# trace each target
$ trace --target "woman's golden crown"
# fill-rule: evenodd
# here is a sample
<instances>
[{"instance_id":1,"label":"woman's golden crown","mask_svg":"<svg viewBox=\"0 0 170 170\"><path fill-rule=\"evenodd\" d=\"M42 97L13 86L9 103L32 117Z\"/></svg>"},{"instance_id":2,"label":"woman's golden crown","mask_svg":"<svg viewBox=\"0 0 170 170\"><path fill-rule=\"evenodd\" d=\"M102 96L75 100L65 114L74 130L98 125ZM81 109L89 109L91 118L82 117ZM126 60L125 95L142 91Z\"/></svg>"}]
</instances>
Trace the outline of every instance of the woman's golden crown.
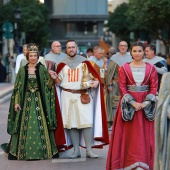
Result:
<instances>
[{"instance_id":1,"label":"woman's golden crown","mask_svg":"<svg viewBox=\"0 0 170 170\"><path fill-rule=\"evenodd\" d=\"M33 46L28 46L27 48L28 52L38 52L38 47L35 45L31 45Z\"/></svg>"}]
</instances>

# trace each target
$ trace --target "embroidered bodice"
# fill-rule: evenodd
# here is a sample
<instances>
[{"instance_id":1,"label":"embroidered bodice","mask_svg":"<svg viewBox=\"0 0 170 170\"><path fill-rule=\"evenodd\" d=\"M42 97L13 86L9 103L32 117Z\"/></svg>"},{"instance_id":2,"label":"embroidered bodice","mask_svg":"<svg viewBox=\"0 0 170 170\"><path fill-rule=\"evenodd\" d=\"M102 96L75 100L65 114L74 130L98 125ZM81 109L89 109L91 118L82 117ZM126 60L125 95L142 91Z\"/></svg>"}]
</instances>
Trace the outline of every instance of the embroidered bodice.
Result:
<instances>
[{"instance_id":1,"label":"embroidered bodice","mask_svg":"<svg viewBox=\"0 0 170 170\"><path fill-rule=\"evenodd\" d=\"M131 67L133 77L135 81L137 86L140 86L143 81L144 80L146 67Z\"/></svg>"}]
</instances>

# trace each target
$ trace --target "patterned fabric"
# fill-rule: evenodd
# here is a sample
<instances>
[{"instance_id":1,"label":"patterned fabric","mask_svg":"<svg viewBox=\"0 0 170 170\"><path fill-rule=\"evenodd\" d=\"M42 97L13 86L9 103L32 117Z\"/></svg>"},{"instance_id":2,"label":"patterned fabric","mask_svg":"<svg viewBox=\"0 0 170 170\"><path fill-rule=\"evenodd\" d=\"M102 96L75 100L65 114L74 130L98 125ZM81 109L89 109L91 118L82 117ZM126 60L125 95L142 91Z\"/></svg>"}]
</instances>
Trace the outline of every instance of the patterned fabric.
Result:
<instances>
[{"instance_id":1,"label":"patterned fabric","mask_svg":"<svg viewBox=\"0 0 170 170\"><path fill-rule=\"evenodd\" d=\"M136 83L136 85L140 86L144 79L145 74L145 70L146 68L145 67L139 68L135 67L131 67L132 73Z\"/></svg>"},{"instance_id":2,"label":"patterned fabric","mask_svg":"<svg viewBox=\"0 0 170 170\"><path fill-rule=\"evenodd\" d=\"M39 75L36 71L36 75L27 75L27 68L25 69L24 67L19 70L15 84L10 106L8 120L8 133L12 135L10 145L10 149L9 153L17 157L18 160L43 159L51 159L53 155L54 155L58 152L55 145L54 134L53 130L55 130L56 126L55 100L54 95L54 88L51 83L48 73L44 66L40 66L40 68L36 68L39 70L40 74ZM14 101L21 106L21 110L16 113L13 108L14 108ZM42 91L44 95L41 94L41 90Z\"/></svg>"}]
</instances>

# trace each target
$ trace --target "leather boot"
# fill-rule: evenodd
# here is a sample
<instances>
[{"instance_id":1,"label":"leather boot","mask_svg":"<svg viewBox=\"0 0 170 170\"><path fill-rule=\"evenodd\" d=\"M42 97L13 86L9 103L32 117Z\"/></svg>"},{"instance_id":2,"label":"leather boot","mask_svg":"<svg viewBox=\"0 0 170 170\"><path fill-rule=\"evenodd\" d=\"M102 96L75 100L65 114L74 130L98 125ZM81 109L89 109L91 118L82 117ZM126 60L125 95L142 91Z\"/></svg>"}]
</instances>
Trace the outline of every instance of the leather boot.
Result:
<instances>
[{"instance_id":1,"label":"leather boot","mask_svg":"<svg viewBox=\"0 0 170 170\"><path fill-rule=\"evenodd\" d=\"M74 146L74 152L71 154L70 159L74 159L80 157L81 157L81 155L79 145L79 130L75 128L73 128L70 130L70 134L73 146Z\"/></svg>"},{"instance_id":2,"label":"leather boot","mask_svg":"<svg viewBox=\"0 0 170 170\"><path fill-rule=\"evenodd\" d=\"M89 158L98 158L98 155L94 154L91 149L92 141L92 128L84 128L83 130L84 140L85 138L86 150L86 157Z\"/></svg>"}]
</instances>

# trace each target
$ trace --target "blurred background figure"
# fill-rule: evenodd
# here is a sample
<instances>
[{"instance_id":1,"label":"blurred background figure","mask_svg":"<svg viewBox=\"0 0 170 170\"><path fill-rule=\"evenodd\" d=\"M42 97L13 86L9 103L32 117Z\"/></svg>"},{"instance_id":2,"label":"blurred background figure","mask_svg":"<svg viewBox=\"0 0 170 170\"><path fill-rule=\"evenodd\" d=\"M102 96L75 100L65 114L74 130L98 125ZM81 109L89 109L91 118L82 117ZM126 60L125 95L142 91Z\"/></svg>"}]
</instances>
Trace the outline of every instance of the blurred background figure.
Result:
<instances>
[{"instance_id":1,"label":"blurred background figure","mask_svg":"<svg viewBox=\"0 0 170 170\"><path fill-rule=\"evenodd\" d=\"M2 54L0 52L0 83L3 82L5 82L6 78L6 71L5 64L3 60Z\"/></svg>"},{"instance_id":2,"label":"blurred background figure","mask_svg":"<svg viewBox=\"0 0 170 170\"><path fill-rule=\"evenodd\" d=\"M51 45L51 49L50 53L49 53L45 55L45 59L46 65L48 70L55 70L57 66L61 61L67 57L67 55L66 54L62 52L62 47L60 42L58 41L53 41Z\"/></svg>"},{"instance_id":3,"label":"blurred background figure","mask_svg":"<svg viewBox=\"0 0 170 170\"><path fill-rule=\"evenodd\" d=\"M127 52L128 48L128 45L126 41L121 41L119 44L119 53L118 51L115 55L114 53L116 52L115 48L111 47L109 50L109 63L107 69L106 79L107 93L106 102L108 127L110 128L110 130L112 129L113 119L114 116L117 108L120 97L119 87L118 84L119 80L118 71L121 66L127 62L131 62L132 60L132 59L131 55Z\"/></svg>"},{"instance_id":4,"label":"blurred background figure","mask_svg":"<svg viewBox=\"0 0 170 170\"><path fill-rule=\"evenodd\" d=\"M15 73L17 75L20 67L20 63L22 59L26 59L27 48L27 44L24 44L22 48L23 53L19 54L16 59Z\"/></svg>"},{"instance_id":5,"label":"blurred background figure","mask_svg":"<svg viewBox=\"0 0 170 170\"><path fill-rule=\"evenodd\" d=\"M91 48L88 48L86 54L87 52L87 58L90 58L88 57L93 56L93 48L89 47Z\"/></svg>"},{"instance_id":6,"label":"blurred background figure","mask_svg":"<svg viewBox=\"0 0 170 170\"><path fill-rule=\"evenodd\" d=\"M157 71L158 77L158 92L159 90L159 89L161 81L162 75L167 72L167 66L166 62L164 58L159 56L156 56L156 46L152 44L150 44L146 46L145 51L146 58L142 60L145 62L147 62L154 65Z\"/></svg>"},{"instance_id":7,"label":"blurred background figure","mask_svg":"<svg viewBox=\"0 0 170 170\"><path fill-rule=\"evenodd\" d=\"M162 79L159 92L157 108L155 119L155 153L154 170L169 170L170 168L170 153L169 155L170 147L170 73L165 73L162 78Z\"/></svg>"},{"instance_id":8,"label":"blurred background figure","mask_svg":"<svg viewBox=\"0 0 170 170\"><path fill-rule=\"evenodd\" d=\"M15 61L13 56L10 56L8 59L8 74L7 78L8 82L14 84L15 80L15 76L16 78L15 73Z\"/></svg>"},{"instance_id":9,"label":"blurred background figure","mask_svg":"<svg viewBox=\"0 0 170 170\"><path fill-rule=\"evenodd\" d=\"M108 58L108 55L104 55L106 56L102 56L104 57L102 58L104 63L104 68L106 72L107 68Z\"/></svg>"},{"instance_id":10,"label":"blurred background figure","mask_svg":"<svg viewBox=\"0 0 170 170\"><path fill-rule=\"evenodd\" d=\"M166 60L168 72L170 72L170 54L169 52L166 56Z\"/></svg>"},{"instance_id":11,"label":"blurred background figure","mask_svg":"<svg viewBox=\"0 0 170 170\"><path fill-rule=\"evenodd\" d=\"M115 53L116 55L116 49L114 47L110 47L109 49L108 56L108 61L107 65L109 65L110 61L110 59Z\"/></svg>"}]
</instances>

